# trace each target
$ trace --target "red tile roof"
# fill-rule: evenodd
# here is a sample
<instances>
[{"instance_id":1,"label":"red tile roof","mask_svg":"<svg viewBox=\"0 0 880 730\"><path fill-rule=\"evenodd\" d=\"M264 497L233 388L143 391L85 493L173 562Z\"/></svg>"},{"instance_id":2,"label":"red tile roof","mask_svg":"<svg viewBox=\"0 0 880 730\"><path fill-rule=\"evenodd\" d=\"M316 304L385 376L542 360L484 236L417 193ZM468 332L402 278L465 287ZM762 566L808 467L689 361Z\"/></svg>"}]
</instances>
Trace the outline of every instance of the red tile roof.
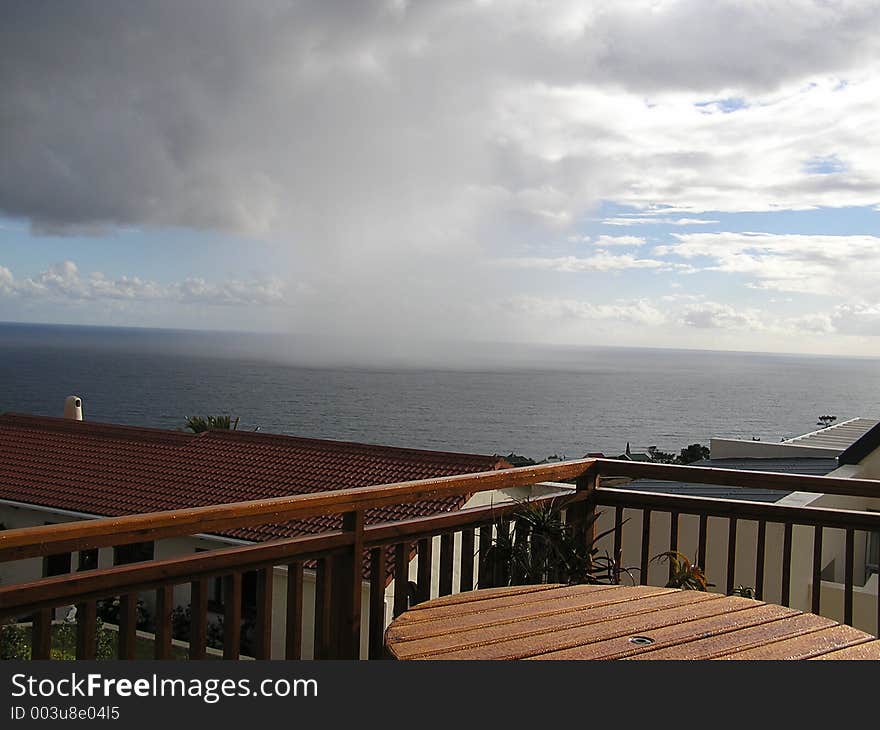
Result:
<instances>
[{"instance_id":1,"label":"red tile roof","mask_svg":"<svg viewBox=\"0 0 880 730\"><path fill-rule=\"evenodd\" d=\"M441 452L238 431L211 431L200 434L16 414L1 414L0 419L0 498L96 515L113 516L267 498L491 470L509 466L501 457ZM326 516L273 525L237 529L224 534L241 539L259 541L337 529L341 523L340 516ZM466 496L419 502L368 511L364 520L369 523L449 512L463 507Z\"/></svg>"}]
</instances>

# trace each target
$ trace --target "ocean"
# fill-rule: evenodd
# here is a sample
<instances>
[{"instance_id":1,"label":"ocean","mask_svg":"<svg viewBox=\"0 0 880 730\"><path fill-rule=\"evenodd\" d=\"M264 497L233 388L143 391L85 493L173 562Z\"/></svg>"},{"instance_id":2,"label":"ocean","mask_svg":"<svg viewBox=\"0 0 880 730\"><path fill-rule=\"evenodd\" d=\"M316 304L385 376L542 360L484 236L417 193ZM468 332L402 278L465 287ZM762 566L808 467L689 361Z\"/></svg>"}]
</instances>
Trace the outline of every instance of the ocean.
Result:
<instances>
[{"instance_id":1,"label":"ocean","mask_svg":"<svg viewBox=\"0 0 880 730\"><path fill-rule=\"evenodd\" d=\"M541 459L551 455L574 459L590 452L620 455L628 441L636 451L652 446L675 452L692 443L708 443L712 435L776 441L814 429L818 415L880 417L880 363L877 359L627 348L539 348L530 356L465 368L409 366L298 364L296 346L273 348L276 338L264 335L45 325L0 324L0 411L61 416L65 396L81 395L86 420L180 429L188 415L229 413L240 418L239 428L302 436L474 453L515 453Z\"/></svg>"}]
</instances>

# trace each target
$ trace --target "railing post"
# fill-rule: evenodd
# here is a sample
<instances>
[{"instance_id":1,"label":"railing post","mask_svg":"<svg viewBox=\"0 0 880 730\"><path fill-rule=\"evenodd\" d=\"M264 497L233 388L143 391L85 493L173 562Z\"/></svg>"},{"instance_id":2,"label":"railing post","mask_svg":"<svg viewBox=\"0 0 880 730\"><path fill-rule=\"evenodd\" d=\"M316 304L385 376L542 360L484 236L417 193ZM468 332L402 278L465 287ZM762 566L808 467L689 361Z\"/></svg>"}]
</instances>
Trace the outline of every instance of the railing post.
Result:
<instances>
[{"instance_id":1,"label":"railing post","mask_svg":"<svg viewBox=\"0 0 880 730\"><path fill-rule=\"evenodd\" d=\"M191 618L189 644L189 658L195 660L205 659L206 653L207 612L208 594L208 584L206 579L191 581L191 593L190 614Z\"/></svg>"},{"instance_id":2,"label":"railing post","mask_svg":"<svg viewBox=\"0 0 880 730\"><path fill-rule=\"evenodd\" d=\"M97 635L96 631L97 617L95 601L88 601L77 604L76 658L88 660L96 658L96 641Z\"/></svg>"},{"instance_id":3,"label":"railing post","mask_svg":"<svg viewBox=\"0 0 880 730\"><path fill-rule=\"evenodd\" d=\"M287 603L286 610L285 659L301 659L302 649L303 585L303 565L301 561L295 561L287 565Z\"/></svg>"},{"instance_id":4,"label":"railing post","mask_svg":"<svg viewBox=\"0 0 880 730\"><path fill-rule=\"evenodd\" d=\"M119 659L134 659L136 650L137 610L137 593L130 593L119 596L118 653Z\"/></svg>"},{"instance_id":5,"label":"railing post","mask_svg":"<svg viewBox=\"0 0 880 730\"><path fill-rule=\"evenodd\" d=\"M330 608L333 619L333 641L332 658L345 659L358 659L360 655L360 639L364 552L364 518L362 510L343 514L343 530L352 533L353 540L351 546L335 559L332 574L334 588Z\"/></svg>"},{"instance_id":6,"label":"railing post","mask_svg":"<svg viewBox=\"0 0 880 730\"><path fill-rule=\"evenodd\" d=\"M595 492L599 482L599 476L596 468L592 467L576 479L576 493L580 495L586 493L586 499L575 503L566 508L566 521L571 527L573 536L578 546L583 549L588 549L594 540L595 536L596 509Z\"/></svg>"},{"instance_id":7,"label":"railing post","mask_svg":"<svg viewBox=\"0 0 880 730\"><path fill-rule=\"evenodd\" d=\"M271 659L272 639L272 614L274 579L274 567L270 567L257 570L256 601L255 639L254 651L256 659Z\"/></svg>"},{"instance_id":8,"label":"railing post","mask_svg":"<svg viewBox=\"0 0 880 730\"><path fill-rule=\"evenodd\" d=\"M32 620L32 625L31 658L38 660L50 660L51 650L52 609L42 609L34 613Z\"/></svg>"},{"instance_id":9,"label":"railing post","mask_svg":"<svg viewBox=\"0 0 880 730\"><path fill-rule=\"evenodd\" d=\"M172 631L173 585L165 585L156 590L156 596L154 655L156 659L170 659L172 655Z\"/></svg>"},{"instance_id":10,"label":"railing post","mask_svg":"<svg viewBox=\"0 0 880 730\"><path fill-rule=\"evenodd\" d=\"M223 577L224 624L223 629L223 660L239 660L240 652L241 622L242 573L236 572Z\"/></svg>"},{"instance_id":11,"label":"railing post","mask_svg":"<svg viewBox=\"0 0 880 730\"><path fill-rule=\"evenodd\" d=\"M385 589L387 581L386 558L386 549L383 545L372 549L370 553L370 582L369 615L369 659L383 659L384 647L385 607Z\"/></svg>"}]
</instances>

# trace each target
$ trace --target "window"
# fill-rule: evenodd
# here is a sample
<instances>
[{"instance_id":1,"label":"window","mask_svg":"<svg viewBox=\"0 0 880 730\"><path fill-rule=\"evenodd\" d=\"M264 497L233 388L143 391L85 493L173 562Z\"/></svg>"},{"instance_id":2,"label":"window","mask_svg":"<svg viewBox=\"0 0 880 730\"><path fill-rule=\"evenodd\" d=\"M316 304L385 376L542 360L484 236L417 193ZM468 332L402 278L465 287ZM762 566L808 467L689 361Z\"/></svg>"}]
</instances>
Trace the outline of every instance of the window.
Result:
<instances>
[{"instance_id":1,"label":"window","mask_svg":"<svg viewBox=\"0 0 880 730\"><path fill-rule=\"evenodd\" d=\"M223 586L221 577L216 577L212 579L208 579L208 608L214 612L222 612L224 603L223 600ZM194 552L198 553L209 552L206 548L196 548Z\"/></svg>"},{"instance_id":2,"label":"window","mask_svg":"<svg viewBox=\"0 0 880 730\"><path fill-rule=\"evenodd\" d=\"M43 573L44 577L63 575L71 572L71 552L51 555L44 557L43 564ZM44 525L51 525L56 523L49 522L45 522Z\"/></svg>"},{"instance_id":3,"label":"window","mask_svg":"<svg viewBox=\"0 0 880 730\"><path fill-rule=\"evenodd\" d=\"M880 532L872 532L867 534L866 559L866 572L867 576L880 572Z\"/></svg>"},{"instance_id":4,"label":"window","mask_svg":"<svg viewBox=\"0 0 880 730\"><path fill-rule=\"evenodd\" d=\"M79 552L78 563L78 571L90 570L98 568L98 549L97 549L83 550Z\"/></svg>"},{"instance_id":5,"label":"window","mask_svg":"<svg viewBox=\"0 0 880 730\"><path fill-rule=\"evenodd\" d=\"M44 577L56 576L66 574L71 572L71 553L61 553L44 557Z\"/></svg>"},{"instance_id":6,"label":"window","mask_svg":"<svg viewBox=\"0 0 880 730\"><path fill-rule=\"evenodd\" d=\"M256 608L257 588L257 571L247 571L242 574L242 608L243 612L246 616L255 613Z\"/></svg>"},{"instance_id":7,"label":"window","mask_svg":"<svg viewBox=\"0 0 880 730\"><path fill-rule=\"evenodd\" d=\"M114 565L119 565L152 560L154 556L154 542L140 542L114 547Z\"/></svg>"},{"instance_id":8,"label":"window","mask_svg":"<svg viewBox=\"0 0 880 730\"><path fill-rule=\"evenodd\" d=\"M865 580L875 573L880 573L880 532L868 532L866 535L865 560ZM877 513L878 510L868 508L868 512Z\"/></svg>"}]
</instances>

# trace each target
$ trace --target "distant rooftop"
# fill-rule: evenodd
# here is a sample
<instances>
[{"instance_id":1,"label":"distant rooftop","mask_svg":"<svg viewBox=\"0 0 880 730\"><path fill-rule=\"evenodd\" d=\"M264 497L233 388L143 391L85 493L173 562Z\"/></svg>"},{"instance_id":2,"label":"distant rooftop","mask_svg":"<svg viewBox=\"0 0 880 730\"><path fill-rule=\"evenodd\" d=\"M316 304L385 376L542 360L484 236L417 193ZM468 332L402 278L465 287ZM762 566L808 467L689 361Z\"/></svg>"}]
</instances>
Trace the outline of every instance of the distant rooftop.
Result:
<instances>
[{"instance_id":1,"label":"distant rooftop","mask_svg":"<svg viewBox=\"0 0 880 730\"><path fill-rule=\"evenodd\" d=\"M798 436L777 442L728 438L712 438L710 444L712 459L730 459L753 458L757 459L822 458L837 458L857 442L865 444L864 437L877 427L878 420L858 417L850 419L829 427L820 429Z\"/></svg>"},{"instance_id":2,"label":"distant rooftop","mask_svg":"<svg viewBox=\"0 0 880 730\"><path fill-rule=\"evenodd\" d=\"M826 428L821 429L783 441L783 443L798 446L838 449L842 452L879 424L877 419L859 418L850 419Z\"/></svg>"},{"instance_id":3,"label":"distant rooftop","mask_svg":"<svg viewBox=\"0 0 880 730\"><path fill-rule=\"evenodd\" d=\"M643 479L621 485L620 488L638 491L702 497L708 497L763 502L776 502L791 493L785 491L718 485L711 485ZM792 457L775 459L759 458L725 459L708 459L695 462L691 466L697 466L746 471L760 471L815 476L824 476L837 469L837 459L831 458Z\"/></svg>"}]
</instances>

